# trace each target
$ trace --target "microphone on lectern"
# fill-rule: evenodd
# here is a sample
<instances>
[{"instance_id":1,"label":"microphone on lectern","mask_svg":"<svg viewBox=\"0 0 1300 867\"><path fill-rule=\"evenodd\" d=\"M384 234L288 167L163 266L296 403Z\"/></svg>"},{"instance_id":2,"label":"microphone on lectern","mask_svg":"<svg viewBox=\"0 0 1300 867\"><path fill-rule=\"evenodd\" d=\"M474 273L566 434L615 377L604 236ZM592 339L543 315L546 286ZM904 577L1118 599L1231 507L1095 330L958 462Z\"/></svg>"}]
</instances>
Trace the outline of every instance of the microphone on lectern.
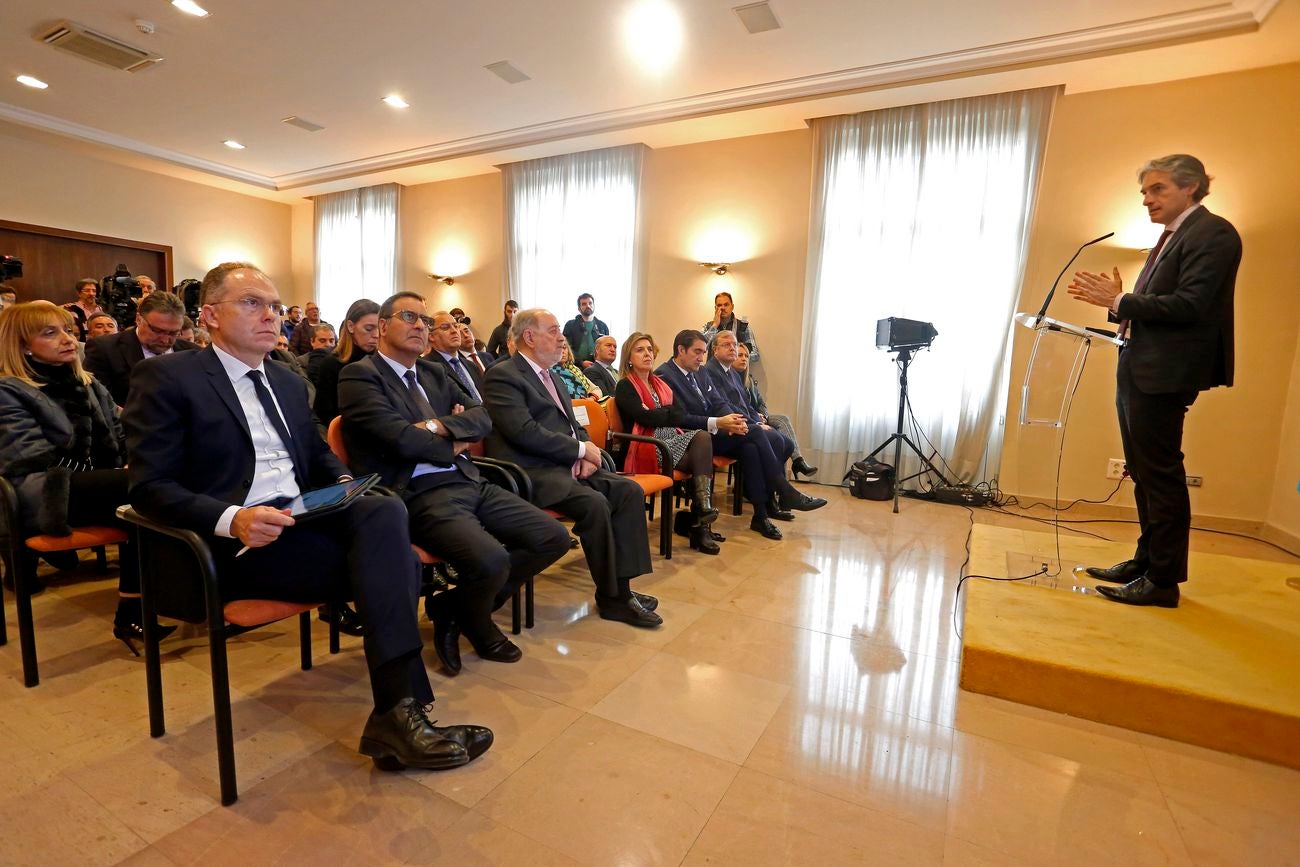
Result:
<instances>
[{"instance_id":1,"label":"microphone on lectern","mask_svg":"<svg viewBox=\"0 0 1300 867\"><path fill-rule=\"evenodd\" d=\"M1089 241L1079 247L1058 275L1037 314L1035 321L1035 327L1042 322L1051 301L1061 278L1082 251L1087 247L1098 243L1115 235L1113 231Z\"/></svg>"}]
</instances>

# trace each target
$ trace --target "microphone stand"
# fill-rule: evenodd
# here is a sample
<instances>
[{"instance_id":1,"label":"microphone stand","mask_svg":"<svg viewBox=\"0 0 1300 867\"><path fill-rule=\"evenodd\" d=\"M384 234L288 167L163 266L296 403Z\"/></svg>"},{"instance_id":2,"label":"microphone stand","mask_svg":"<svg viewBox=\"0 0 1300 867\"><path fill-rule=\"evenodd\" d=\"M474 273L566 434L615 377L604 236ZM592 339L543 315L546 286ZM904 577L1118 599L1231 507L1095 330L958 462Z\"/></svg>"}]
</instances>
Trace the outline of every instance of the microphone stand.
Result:
<instances>
[{"instance_id":1,"label":"microphone stand","mask_svg":"<svg viewBox=\"0 0 1300 867\"><path fill-rule=\"evenodd\" d=\"M1080 246L1058 275L1037 314L1035 320L1034 327L1038 326L1044 318L1061 278L1085 248L1098 243L1113 236L1115 232L1110 232Z\"/></svg>"}]
</instances>

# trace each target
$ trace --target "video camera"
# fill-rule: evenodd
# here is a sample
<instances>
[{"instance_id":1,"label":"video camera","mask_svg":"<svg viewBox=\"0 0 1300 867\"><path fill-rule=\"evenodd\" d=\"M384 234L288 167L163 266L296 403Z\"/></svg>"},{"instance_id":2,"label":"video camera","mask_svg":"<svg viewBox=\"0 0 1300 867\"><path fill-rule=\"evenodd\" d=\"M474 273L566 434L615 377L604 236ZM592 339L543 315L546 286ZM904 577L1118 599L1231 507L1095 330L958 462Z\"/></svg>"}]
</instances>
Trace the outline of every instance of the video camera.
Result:
<instances>
[{"instance_id":1,"label":"video camera","mask_svg":"<svg viewBox=\"0 0 1300 867\"><path fill-rule=\"evenodd\" d=\"M200 299L201 281L193 278L186 278L172 288L172 292L182 300L187 316L196 324L200 322Z\"/></svg>"},{"instance_id":2,"label":"video camera","mask_svg":"<svg viewBox=\"0 0 1300 867\"><path fill-rule=\"evenodd\" d=\"M142 295L142 285L130 273L124 264L118 264L114 274L101 279L99 294L100 304L104 311L114 318L120 330L124 330L133 326L135 322L138 300Z\"/></svg>"}]
</instances>

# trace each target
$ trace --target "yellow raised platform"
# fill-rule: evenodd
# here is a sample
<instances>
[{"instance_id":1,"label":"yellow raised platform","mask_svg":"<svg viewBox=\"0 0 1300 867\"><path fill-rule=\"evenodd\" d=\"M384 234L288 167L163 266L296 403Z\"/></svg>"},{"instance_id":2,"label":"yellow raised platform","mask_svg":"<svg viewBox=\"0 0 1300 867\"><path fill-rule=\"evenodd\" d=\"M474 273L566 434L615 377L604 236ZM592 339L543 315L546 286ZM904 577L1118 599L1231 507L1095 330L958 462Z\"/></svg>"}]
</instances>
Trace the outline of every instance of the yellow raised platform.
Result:
<instances>
[{"instance_id":1,"label":"yellow raised platform","mask_svg":"<svg viewBox=\"0 0 1300 867\"><path fill-rule=\"evenodd\" d=\"M1094 592L1097 581L1071 571L1076 564L1109 565L1131 556L1132 545L1071 538L1061 534L1061 573L1053 582L1041 579L1035 584L971 580L966 583L961 685L964 689L1300 769L1300 576L1300 566L1212 554L1191 554L1191 576L1178 609L1142 608L1109 602ZM1001 576L1027 573L1043 562L1056 563L1054 535L977 524L972 541L971 573Z\"/></svg>"}]
</instances>

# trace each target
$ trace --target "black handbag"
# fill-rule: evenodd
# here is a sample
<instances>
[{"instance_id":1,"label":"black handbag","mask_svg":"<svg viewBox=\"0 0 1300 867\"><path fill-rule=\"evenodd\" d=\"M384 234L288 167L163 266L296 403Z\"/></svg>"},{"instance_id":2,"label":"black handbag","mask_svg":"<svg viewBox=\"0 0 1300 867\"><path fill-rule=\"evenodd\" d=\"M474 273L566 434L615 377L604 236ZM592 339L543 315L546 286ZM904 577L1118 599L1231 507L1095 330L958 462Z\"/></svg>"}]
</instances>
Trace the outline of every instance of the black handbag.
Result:
<instances>
[{"instance_id":1,"label":"black handbag","mask_svg":"<svg viewBox=\"0 0 1300 867\"><path fill-rule=\"evenodd\" d=\"M854 462L845 475L841 482L848 485L851 495L860 499L883 501L892 499L895 474L895 470L891 465L872 459Z\"/></svg>"}]
</instances>

